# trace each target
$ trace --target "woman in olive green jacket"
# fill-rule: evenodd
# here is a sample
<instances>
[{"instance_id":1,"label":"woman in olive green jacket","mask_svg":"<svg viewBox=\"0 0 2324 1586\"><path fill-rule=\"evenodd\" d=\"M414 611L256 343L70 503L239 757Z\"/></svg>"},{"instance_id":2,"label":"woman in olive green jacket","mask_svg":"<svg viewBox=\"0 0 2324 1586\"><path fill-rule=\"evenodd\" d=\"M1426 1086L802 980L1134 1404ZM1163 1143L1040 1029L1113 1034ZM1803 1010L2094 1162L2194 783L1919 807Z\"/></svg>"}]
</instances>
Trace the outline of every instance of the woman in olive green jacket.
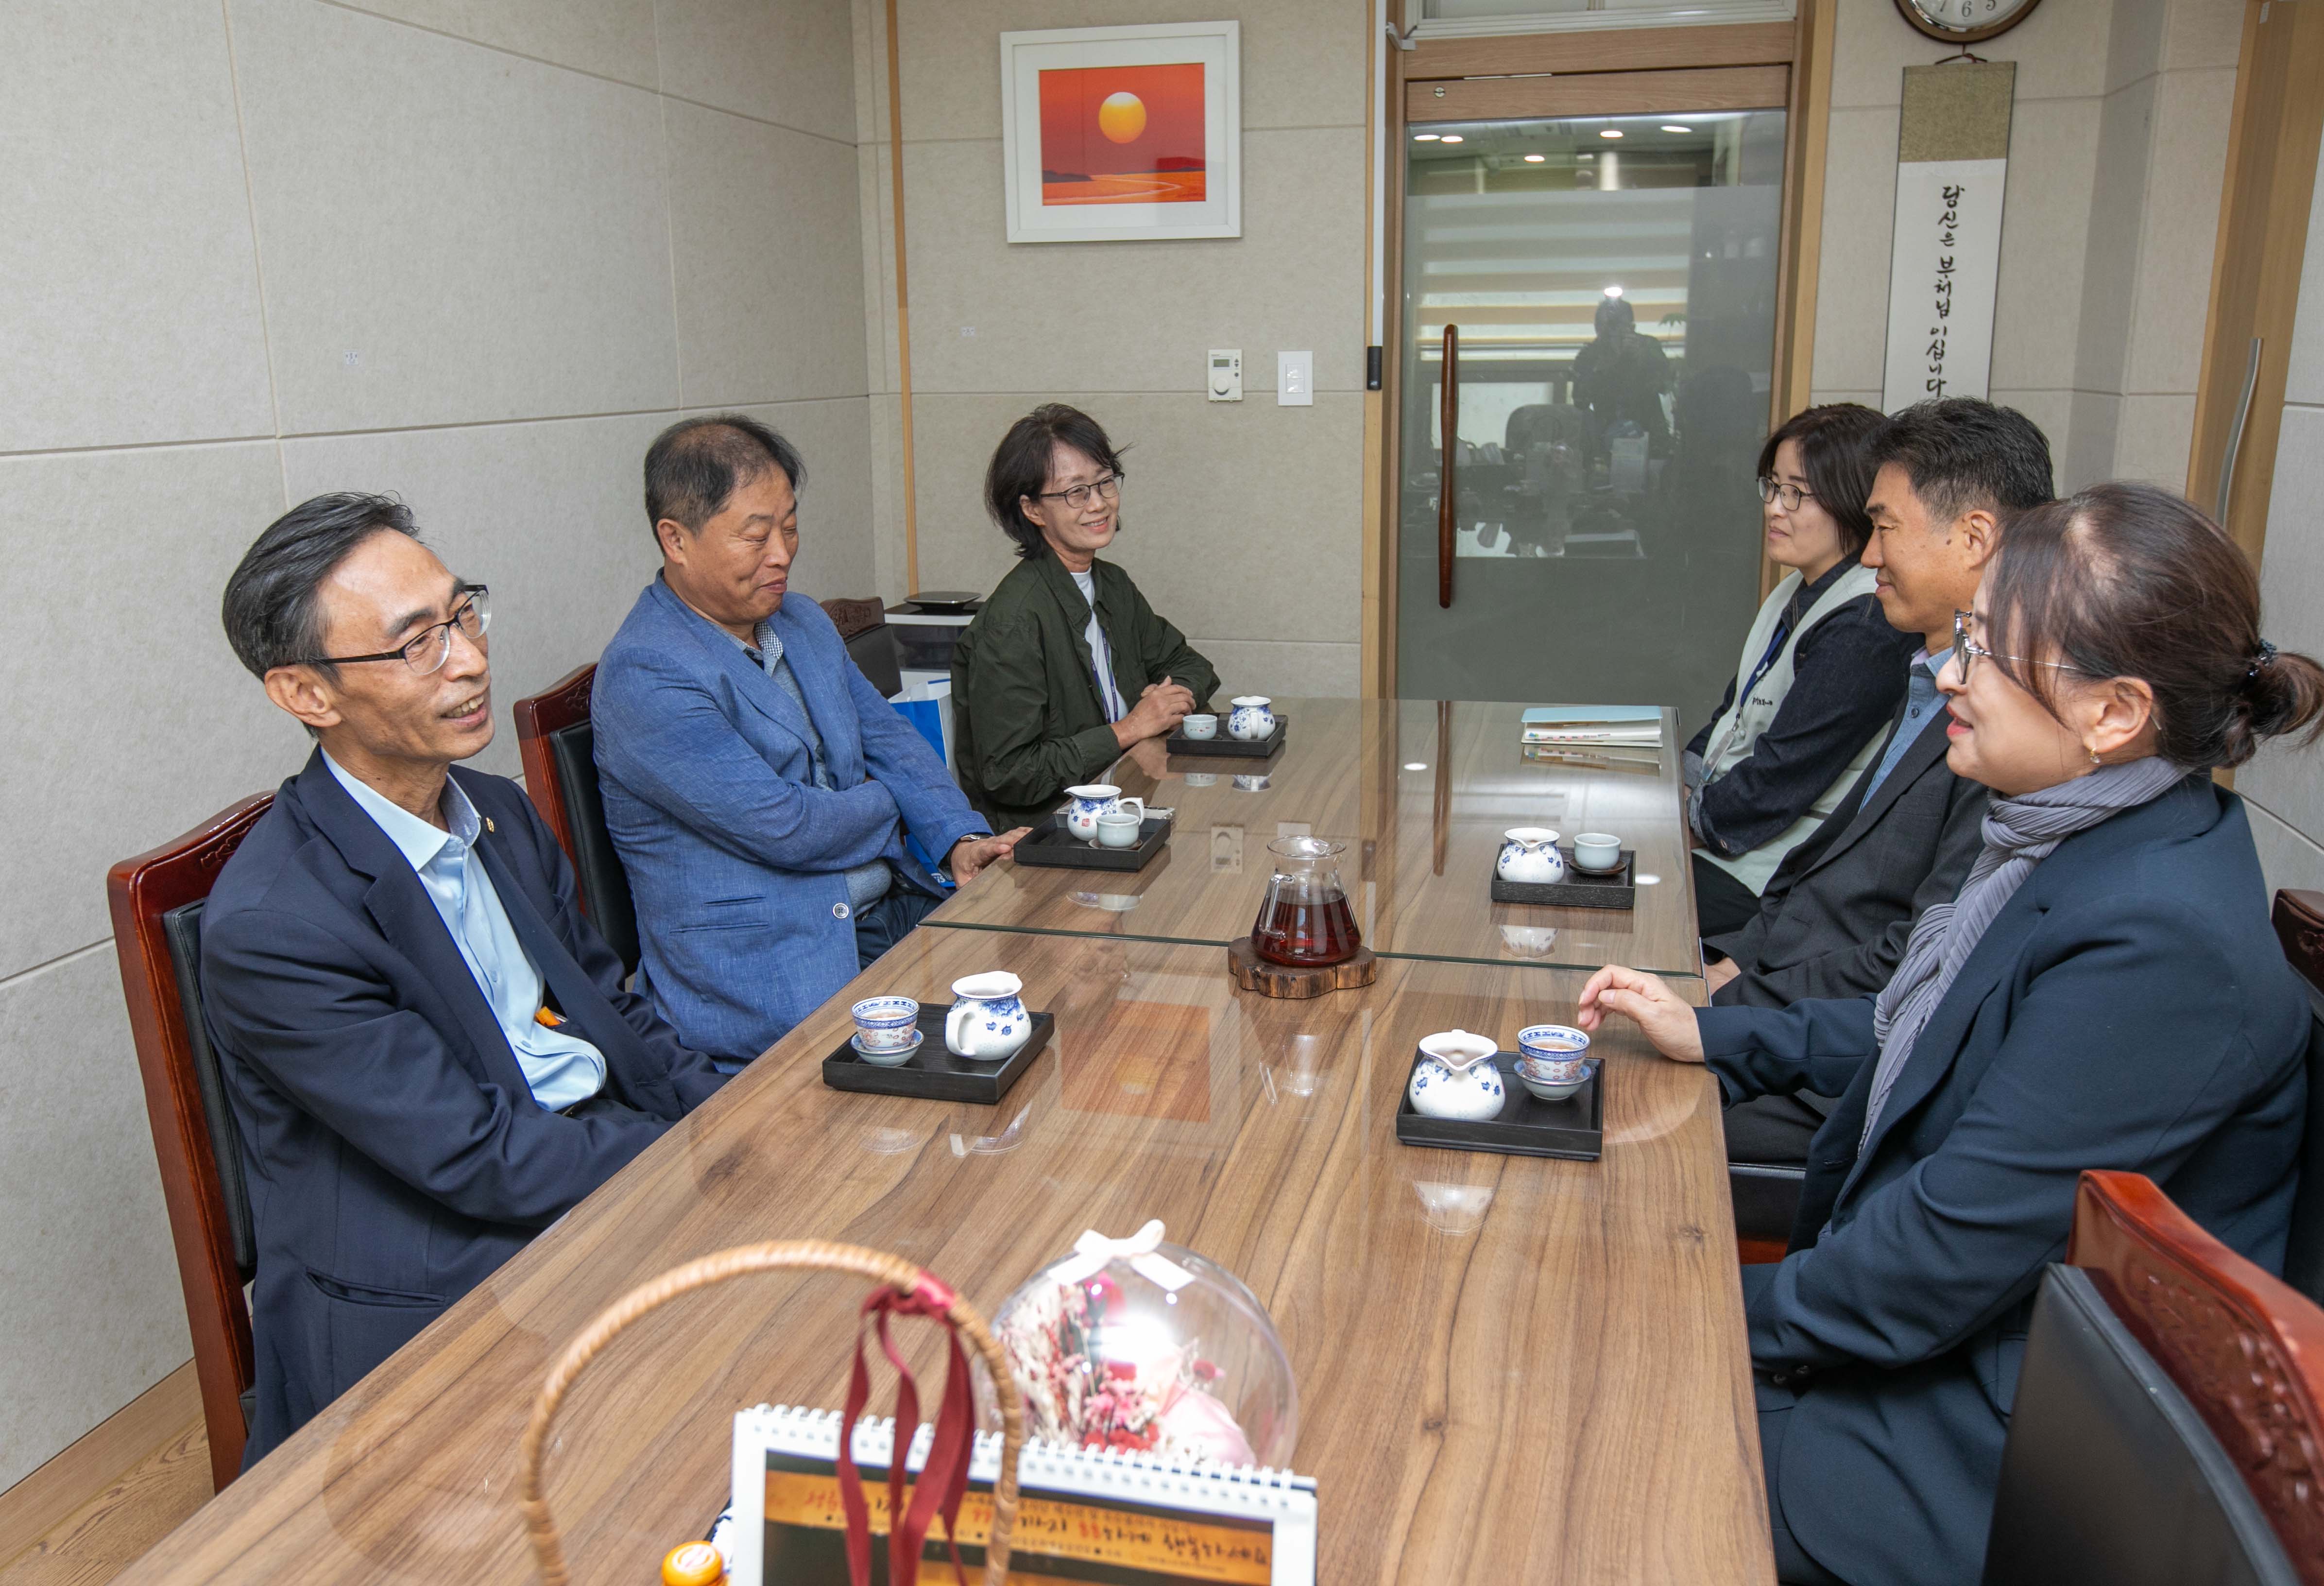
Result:
<instances>
[{"instance_id":1,"label":"woman in olive green jacket","mask_svg":"<svg viewBox=\"0 0 2324 1586\"><path fill-rule=\"evenodd\" d=\"M986 505L997 522L1017 543L1021 562L996 587L957 645L952 665L955 773L972 805L1006 827L1036 821L1055 807L1065 788L1092 780L1134 744L1167 736L1188 713L1206 709L1220 683L1212 664L1150 607L1124 569L1096 558L1118 532L1121 471L1117 454L1097 422L1069 406L1047 403L1013 425L987 469Z\"/></svg>"}]
</instances>

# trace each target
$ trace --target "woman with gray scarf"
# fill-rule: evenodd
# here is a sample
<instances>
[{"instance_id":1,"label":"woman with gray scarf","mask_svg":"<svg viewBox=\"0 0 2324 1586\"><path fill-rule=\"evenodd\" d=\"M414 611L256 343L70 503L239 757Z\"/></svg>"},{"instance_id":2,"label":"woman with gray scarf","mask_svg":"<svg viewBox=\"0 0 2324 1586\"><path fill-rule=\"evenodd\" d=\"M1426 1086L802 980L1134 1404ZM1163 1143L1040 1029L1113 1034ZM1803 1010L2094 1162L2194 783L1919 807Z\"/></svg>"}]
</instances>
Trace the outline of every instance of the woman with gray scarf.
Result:
<instances>
[{"instance_id":1,"label":"woman with gray scarf","mask_svg":"<svg viewBox=\"0 0 2324 1586\"><path fill-rule=\"evenodd\" d=\"M1812 1143L1790 1254L1743 1273L1773 1538L1782 1581L1967 1584L1978 1577L2024 1334L2043 1268L2065 1252L2078 1176L2088 1167L2140 1171L2229 1247L2271 1270L2281 1270L2303 1130L2308 1006L2268 927L2264 890L2242 803L2208 773L2247 761L2265 737L2324 729L2324 669L2262 641L2251 566L2218 530L2176 495L2115 484L2025 512L2008 529L1941 680L1952 718L1949 765L1993 789L1981 852L1953 905L1924 911L1895 977L1877 998L1696 1010L1655 978L1609 965L1583 990L1580 1023L1593 1029L1609 1013L1634 1019L1665 1056L1709 1065L1730 1101L1805 1089L1843 1098Z\"/></svg>"}]
</instances>

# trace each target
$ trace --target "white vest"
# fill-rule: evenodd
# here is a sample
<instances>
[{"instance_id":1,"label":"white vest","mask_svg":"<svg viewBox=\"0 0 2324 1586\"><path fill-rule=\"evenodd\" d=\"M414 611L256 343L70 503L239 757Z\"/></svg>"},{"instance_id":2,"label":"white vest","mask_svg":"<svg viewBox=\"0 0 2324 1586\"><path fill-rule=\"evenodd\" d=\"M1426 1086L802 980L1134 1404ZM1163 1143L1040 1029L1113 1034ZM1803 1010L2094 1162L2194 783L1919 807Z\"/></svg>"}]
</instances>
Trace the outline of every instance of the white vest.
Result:
<instances>
[{"instance_id":1,"label":"white vest","mask_svg":"<svg viewBox=\"0 0 2324 1586\"><path fill-rule=\"evenodd\" d=\"M1776 715L1794 682L1796 647L1805 632L1848 603L1876 589L1876 575L1859 563L1844 573L1807 609L1774 660L1754 687L1750 672L1768 649L1784 613L1803 581L1798 571L1789 573L1765 601L1743 649L1736 679L1736 702L1715 721L1706 744L1703 780L1707 787L1749 757L1758 739ZM1806 840L1836 807L1877 752L1884 735L1876 730L1800 819L1772 839L1731 860L1698 846L1694 852L1759 895L1788 851Z\"/></svg>"}]
</instances>

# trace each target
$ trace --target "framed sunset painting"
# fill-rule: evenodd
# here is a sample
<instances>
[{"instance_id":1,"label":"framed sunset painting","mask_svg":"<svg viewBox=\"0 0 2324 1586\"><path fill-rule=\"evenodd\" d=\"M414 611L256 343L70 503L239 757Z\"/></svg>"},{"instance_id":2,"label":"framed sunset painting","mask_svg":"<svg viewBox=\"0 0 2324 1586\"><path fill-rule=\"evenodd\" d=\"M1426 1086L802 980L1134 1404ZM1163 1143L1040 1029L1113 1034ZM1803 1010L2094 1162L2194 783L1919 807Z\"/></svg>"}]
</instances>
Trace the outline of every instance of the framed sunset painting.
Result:
<instances>
[{"instance_id":1,"label":"framed sunset painting","mask_svg":"<svg viewBox=\"0 0 2324 1586\"><path fill-rule=\"evenodd\" d=\"M1240 236L1239 23L1220 22L1003 32L1001 38L1008 241L1019 243Z\"/></svg>"}]
</instances>

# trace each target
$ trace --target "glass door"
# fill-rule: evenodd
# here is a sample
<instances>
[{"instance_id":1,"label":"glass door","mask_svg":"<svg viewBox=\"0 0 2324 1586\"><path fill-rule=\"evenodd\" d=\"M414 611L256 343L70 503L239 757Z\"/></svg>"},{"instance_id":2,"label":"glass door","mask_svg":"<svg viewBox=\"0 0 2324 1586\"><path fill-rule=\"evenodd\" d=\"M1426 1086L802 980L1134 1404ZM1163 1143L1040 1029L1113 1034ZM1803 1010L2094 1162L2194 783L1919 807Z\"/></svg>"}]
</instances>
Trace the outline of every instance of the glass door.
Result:
<instances>
[{"instance_id":1,"label":"glass door","mask_svg":"<svg viewBox=\"0 0 2324 1586\"><path fill-rule=\"evenodd\" d=\"M1753 465L1770 420L1785 117L1781 108L1417 124L1406 128L1397 607L1397 692L1406 697L1675 705L1689 731L1715 707L1757 604L1762 536Z\"/></svg>"}]
</instances>

